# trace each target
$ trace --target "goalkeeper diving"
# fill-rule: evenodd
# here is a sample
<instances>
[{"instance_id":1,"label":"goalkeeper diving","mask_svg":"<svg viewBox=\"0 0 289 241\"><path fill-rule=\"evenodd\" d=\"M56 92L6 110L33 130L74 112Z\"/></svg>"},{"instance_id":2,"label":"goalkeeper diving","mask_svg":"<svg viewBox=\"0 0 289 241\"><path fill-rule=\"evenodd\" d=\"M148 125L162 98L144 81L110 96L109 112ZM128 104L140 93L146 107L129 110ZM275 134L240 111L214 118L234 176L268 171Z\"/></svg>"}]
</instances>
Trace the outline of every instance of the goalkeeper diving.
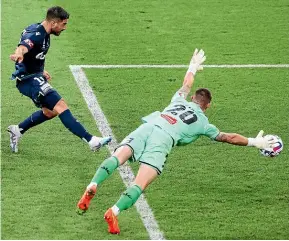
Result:
<instances>
[{"instance_id":1,"label":"goalkeeper diving","mask_svg":"<svg viewBox=\"0 0 289 241\"><path fill-rule=\"evenodd\" d=\"M125 138L116 149L112 155L102 162L77 205L78 213L82 214L88 210L91 201L100 185L121 165L128 161L137 161L141 163L133 184L121 195L120 199L105 212L104 217L108 225L108 232L114 234L119 234L120 230L117 217L121 212L133 206L143 192L163 171L167 157L170 153L173 147L185 145L195 142L201 136L205 136L213 140L220 142L225 142L233 145L250 146L260 149L271 148L274 140L264 137L262 131L254 138L248 138L239 134L222 132L217 127L210 123L204 113L210 106L212 99L211 93L208 89L204 88L197 89L189 101L187 98L193 85L196 74L201 69L206 57L204 51L196 49L190 62L189 67L185 75L182 87L175 93L167 107L162 111L157 111L147 116L142 118L143 124Z\"/></svg>"}]
</instances>

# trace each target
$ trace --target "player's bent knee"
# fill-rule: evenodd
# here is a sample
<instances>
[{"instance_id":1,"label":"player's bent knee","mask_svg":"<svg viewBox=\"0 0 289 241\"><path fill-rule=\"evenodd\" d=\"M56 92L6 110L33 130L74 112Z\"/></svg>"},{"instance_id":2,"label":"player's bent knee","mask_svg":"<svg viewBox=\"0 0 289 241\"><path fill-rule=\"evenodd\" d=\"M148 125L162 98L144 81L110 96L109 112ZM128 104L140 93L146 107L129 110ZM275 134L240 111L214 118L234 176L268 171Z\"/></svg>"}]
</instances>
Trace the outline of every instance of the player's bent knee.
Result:
<instances>
[{"instance_id":1,"label":"player's bent knee","mask_svg":"<svg viewBox=\"0 0 289 241\"><path fill-rule=\"evenodd\" d=\"M60 114L66 110L68 109L68 104L67 106L66 102L62 99L58 101L54 107L53 110L55 112L59 115Z\"/></svg>"},{"instance_id":2,"label":"player's bent knee","mask_svg":"<svg viewBox=\"0 0 289 241\"><path fill-rule=\"evenodd\" d=\"M121 165L125 163L133 154L132 148L127 145L123 145L123 146L118 147L113 154L113 156L115 156L119 161L119 165Z\"/></svg>"},{"instance_id":3,"label":"player's bent knee","mask_svg":"<svg viewBox=\"0 0 289 241\"><path fill-rule=\"evenodd\" d=\"M59 114L57 112L53 111L50 110L46 108L42 108L42 111L45 116L50 119L51 119L57 116Z\"/></svg>"}]
</instances>

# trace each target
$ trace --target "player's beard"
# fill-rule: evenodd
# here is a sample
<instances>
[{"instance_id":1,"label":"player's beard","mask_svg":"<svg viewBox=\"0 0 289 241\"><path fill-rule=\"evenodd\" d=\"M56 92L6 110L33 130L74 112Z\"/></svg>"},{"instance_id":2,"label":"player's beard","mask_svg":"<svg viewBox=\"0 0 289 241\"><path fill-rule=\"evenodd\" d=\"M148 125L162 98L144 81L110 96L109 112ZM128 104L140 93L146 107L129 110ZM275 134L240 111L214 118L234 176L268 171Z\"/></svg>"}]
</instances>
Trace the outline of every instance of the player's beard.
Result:
<instances>
[{"instance_id":1,"label":"player's beard","mask_svg":"<svg viewBox=\"0 0 289 241\"><path fill-rule=\"evenodd\" d=\"M59 36L63 30L57 32L53 30L52 29L51 34L52 34L56 36Z\"/></svg>"}]
</instances>

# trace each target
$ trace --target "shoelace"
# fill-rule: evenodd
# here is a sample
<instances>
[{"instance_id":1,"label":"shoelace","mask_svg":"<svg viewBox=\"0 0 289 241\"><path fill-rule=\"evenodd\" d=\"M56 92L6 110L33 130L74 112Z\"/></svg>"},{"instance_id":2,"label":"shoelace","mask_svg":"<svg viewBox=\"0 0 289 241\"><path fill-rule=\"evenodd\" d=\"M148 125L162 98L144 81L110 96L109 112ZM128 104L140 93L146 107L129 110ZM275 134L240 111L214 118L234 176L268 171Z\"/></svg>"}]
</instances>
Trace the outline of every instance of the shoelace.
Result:
<instances>
[{"instance_id":1,"label":"shoelace","mask_svg":"<svg viewBox=\"0 0 289 241\"><path fill-rule=\"evenodd\" d=\"M16 134L15 134L12 132L10 132L12 136L12 143L15 145L17 143L17 139L18 139Z\"/></svg>"}]
</instances>

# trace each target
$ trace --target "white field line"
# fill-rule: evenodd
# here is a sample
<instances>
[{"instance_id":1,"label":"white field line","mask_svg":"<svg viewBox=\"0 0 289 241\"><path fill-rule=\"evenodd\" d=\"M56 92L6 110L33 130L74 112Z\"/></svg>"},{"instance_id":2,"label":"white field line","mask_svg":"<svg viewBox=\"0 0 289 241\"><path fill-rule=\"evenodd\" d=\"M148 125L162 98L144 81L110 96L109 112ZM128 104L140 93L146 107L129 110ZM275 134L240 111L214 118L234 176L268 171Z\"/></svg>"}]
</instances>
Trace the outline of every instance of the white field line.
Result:
<instances>
[{"instance_id":1,"label":"white field line","mask_svg":"<svg viewBox=\"0 0 289 241\"><path fill-rule=\"evenodd\" d=\"M83 96L87 104L89 109L93 116L96 122L98 128L102 136L112 136L112 142L108 146L109 151L112 153L117 145L117 141L104 114L101 109L96 97L93 92L89 84L89 82L81 66L71 65L70 69ZM149 235L150 239L155 240L166 240L162 232L161 232L155 219L152 211L145 198L143 193L138 200L135 205L141 217L143 223ZM130 186L134 179L134 175L130 167L125 164L118 168L120 175L126 187Z\"/></svg>"},{"instance_id":2,"label":"white field line","mask_svg":"<svg viewBox=\"0 0 289 241\"><path fill-rule=\"evenodd\" d=\"M70 68L89 68L106 69L127 68L186 68L189 66L187 65L167 65L142 64L138 65L70 65ZM204 68L289 68L289 64L246 64L242 65L238 64L234 64L230 65L226 64L222 64L220 65L203 65Z\"/></svg>"}]
</instances>

